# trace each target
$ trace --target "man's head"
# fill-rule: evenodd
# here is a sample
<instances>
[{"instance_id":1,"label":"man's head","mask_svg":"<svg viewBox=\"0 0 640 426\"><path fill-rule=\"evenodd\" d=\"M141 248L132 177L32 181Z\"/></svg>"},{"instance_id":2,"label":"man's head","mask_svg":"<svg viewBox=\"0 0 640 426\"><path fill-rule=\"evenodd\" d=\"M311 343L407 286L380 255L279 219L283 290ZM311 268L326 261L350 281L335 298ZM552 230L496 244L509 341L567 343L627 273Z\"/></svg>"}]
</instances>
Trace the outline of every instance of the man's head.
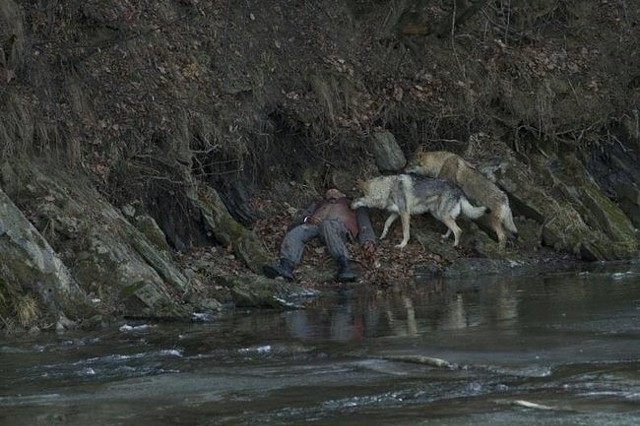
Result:
<instances>
[{"instance_id":1,"label":"man's head","mask_svg":"<svg viewBox=\"0 0 640 426\"><path fill-rule=\"evenodd\" d=\"M327 191L325 195L325 199L330 200L334 200L345 197L347 196L336 188L332 188L328 190Z\"/></svg>"}]
</instances>

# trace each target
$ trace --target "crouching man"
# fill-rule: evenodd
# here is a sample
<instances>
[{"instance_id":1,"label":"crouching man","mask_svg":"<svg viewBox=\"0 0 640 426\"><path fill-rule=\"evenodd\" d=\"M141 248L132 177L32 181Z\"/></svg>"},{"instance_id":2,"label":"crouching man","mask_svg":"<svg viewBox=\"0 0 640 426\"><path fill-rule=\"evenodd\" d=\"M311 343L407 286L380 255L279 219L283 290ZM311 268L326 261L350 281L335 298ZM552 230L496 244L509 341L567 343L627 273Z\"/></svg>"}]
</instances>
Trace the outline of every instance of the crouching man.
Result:
<instances>
[{"instance_id":1,"label":"crouching man","mask_svg":"<svg viewBox=\"0 0 640 426\"><path fill-rule=\"evenodd\" d=\"M274 265L264 265L263 270L264 274L270 278L282 277L289 281L293 281L293 270L300 262L306 243L313 238L318 237L325 243L331 255L337 261L338 271L336 279L341 282L349 282L357 280L358 274L351 268L346 242L358 240L362 246L367 252L372 253L375 249L375 237L368 212L365 208L360 208L354 211L350 208L351 202L342 192L335 188L331 188L326 192L325 197L307 208L299 218L290 225L281 245L279 262Z\"/></svg>"}]
</instances>

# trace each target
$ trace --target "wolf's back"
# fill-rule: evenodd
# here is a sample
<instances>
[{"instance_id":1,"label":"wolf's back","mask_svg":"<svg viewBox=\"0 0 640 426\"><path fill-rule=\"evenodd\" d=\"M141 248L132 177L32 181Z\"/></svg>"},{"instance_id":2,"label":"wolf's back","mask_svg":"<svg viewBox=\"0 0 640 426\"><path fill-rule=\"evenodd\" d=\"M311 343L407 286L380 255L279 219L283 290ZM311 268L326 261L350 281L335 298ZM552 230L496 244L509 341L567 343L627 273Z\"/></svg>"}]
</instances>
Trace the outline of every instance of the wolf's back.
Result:
<instances>
[{"instance_id":1,"label":"wolf's back","mask_svg":"<svg viewBox=\"0 0 640 426\"><path fill-rule=\"evenodd\" d=\"M429 177L419 174L411 173L407 175L410 177L412 184L412 189L416 196L424 198L432 195L447 192L451 193L448 195L454 195L456 191L461 191L445 179Z\"/></svg>"},{"instance_id":2,"label":"wolf's back","mask_svg":"<svg viewBox=\"0 0 640 426\"><path fill-rule=\"evenodd\" d=\"M452 157L456 157L455 154L445 151L431 151L429 152L418 152L415 156L409 163L406 169L407 169L409 173L418 173L418 174L435 178L439 177L442 166L446 160Z\"/></svg>"},{"instance_id":3,"label":"wolf's back","mask_svg":"<svg viewBox=\"0 0 640 426\"><path fill-rule=\"evenodd\" d=\"M468 197L480 204L485 206L492 210L497 210L501 206L508 204L508 199L505 193L499 189L496 185L476 169L470 165L462 158L457 156L448 158L444 163L440 171L440 177L450 180L460 187Z\"/></svg>"}]
</instances>

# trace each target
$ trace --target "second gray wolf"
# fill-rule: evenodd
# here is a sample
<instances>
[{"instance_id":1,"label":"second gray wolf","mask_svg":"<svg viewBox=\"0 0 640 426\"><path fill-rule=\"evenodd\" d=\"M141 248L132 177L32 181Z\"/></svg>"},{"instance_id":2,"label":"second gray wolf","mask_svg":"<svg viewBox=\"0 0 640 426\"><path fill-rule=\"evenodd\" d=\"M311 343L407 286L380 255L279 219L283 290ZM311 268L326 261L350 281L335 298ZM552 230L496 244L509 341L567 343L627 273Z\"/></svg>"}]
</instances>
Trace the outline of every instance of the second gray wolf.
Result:
<instances>
[{"instance_id":1,"label":"second gray wolf","mask_svg":"<svg viewBox=\"0 0 640 426\"><path fill-rule=\"evenodd\" d=\"M516 235L518 231L514 223L507 195L490 180L461 157L456 154L445 151L418 151L415 156L406 167L406 172L415 173L427 176L447 179L461 188L470 199L487 207L490 211L489 217L490 225L496 233L500 247L505 247L507 236L505 229Z\"/></svg>"},{"instance_id":2,"label":"second gray wolf","mask_svg":"<svg viewBox=\"0 0 640 426\"><path fill-rule=\"evenodd\" d=\"M454 246L458 245L462 231L456 222L456 218L462 213L467 217L475 219L483 215L487 209L483 206L475 207L469 202L462 191L454 185L443 179L437 179L415 174L397 174L399 175L381 176L365 181L360 181L358 185L365 195L354 201L351 206L354 209L365 207L384 209L391 213L385 223L381 238L385 238L393 222L400 216L402 222L403 239L395 248L402 248L406 246L410 237L410 216L427 212L445 224L449 231L442 237L447 238L453 232L454 236Z\"/></svg>"}]
</instances>

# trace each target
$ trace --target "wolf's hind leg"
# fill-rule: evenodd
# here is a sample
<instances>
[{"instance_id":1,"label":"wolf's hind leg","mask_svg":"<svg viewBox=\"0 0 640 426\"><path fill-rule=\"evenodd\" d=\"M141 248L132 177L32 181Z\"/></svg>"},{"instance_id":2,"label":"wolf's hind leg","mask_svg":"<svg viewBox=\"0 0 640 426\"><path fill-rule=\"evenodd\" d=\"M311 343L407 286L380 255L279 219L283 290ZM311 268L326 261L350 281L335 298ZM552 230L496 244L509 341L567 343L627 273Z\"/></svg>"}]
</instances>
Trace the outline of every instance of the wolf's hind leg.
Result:
<instances>
[{"instance_id":1,"label":"wolf's hind leg","mask_svg":"<svg viewBox=\"0 0 640 426\"><path fill-rule=\"evenodd\" d=\"M390 215L385 222L382 234L381 233L380 240L385 239L388 233L389 229L393 222L397 219L399 215L396 213L391 213Z\"/></svg>"},{"instance_id":2,"label":"wolf's hind leg","mask_svg":"<svg viewBox=\"0 0 640 426\"><path fill-rule=\"evenodd\" d=\"M403 212L401 215L402 224L403 232L403 239L400 244L396 245L395 248L397 248L401 249L405 247L407 245L410 238L410 214L407 212Z\"/></svg>"},{"instance_id":3,"label":"wolf's hind leg","mask_svg":"<svg viewBox=\"0 0 640 426\"><path fill-rule=\"evenodd\" d=\"M450 232L453 232L454 236L454 247L458 246L460 237L462 232L461 228L458 226L454 218L450 216L443 219L443 223L447 226L448 230L447 234L450 234Z\"/></svg>"},{"instance_id":4,"label":"wolf's hind leg","mask_svg":"<svg viewBox=\"0 0 640 426\"><path fill-rule=\"evenodd\" d=\"M495 231L497 236L499 247L500 249L504 249L506 245L507 236L503 226L501 217L497 213L491 215L490 222L492 227Z\"/></svg>"}]
</instances>

